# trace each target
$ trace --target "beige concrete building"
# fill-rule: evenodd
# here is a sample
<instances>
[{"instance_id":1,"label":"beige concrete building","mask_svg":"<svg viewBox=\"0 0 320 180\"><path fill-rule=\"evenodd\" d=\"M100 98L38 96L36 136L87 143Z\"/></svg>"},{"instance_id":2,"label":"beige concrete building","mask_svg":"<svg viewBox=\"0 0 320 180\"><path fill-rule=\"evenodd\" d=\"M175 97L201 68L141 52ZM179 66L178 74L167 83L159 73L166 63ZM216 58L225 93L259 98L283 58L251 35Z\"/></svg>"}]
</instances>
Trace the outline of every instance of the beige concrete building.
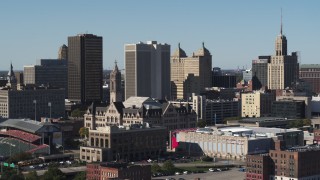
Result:
<instances>
[{"instance_id":1,"label":"beige concrete building","mask_svg":"<svg viewBox=\"0 0 320 180\"><path fill-rule=\"evenodd\" d=\"M255 117L270 116L271 114L271 107L272 101L276 100L275 99L275 94L273 93L268 93L261 91L253 91L255 92L250 92L241 94L241 117Z\"/></svg>"},{"instance_id":2,"label":"beige concrete building","mask_svg":"<svg viewBox=\"0 0 320 180\"><path fill-rule=\"evenodd\" d=\"M303 137L303 133L301 130L287 129L274 128L254 127L223 127L219 128L213 127L207 128L200 128L195 131L184 131L176 132L175 136L179 147L176 147L175 151L190 155L206 155L212 157L220 157L230 159L244 159L247 154L261 153L265 153L269 151L273 146L274 140L281 139L285 141L287 147L300 146L304 144Z\"/></svg>"},{"instance_id":3,"label":"beige concrete building","mask_svg":"<svg viewBox=\"0 0 320 180\"><path fill-rule=\"evenodd\" d=\"M166 44L158 44L157 41L149 41L146 43L140 42L136 44L126 44L125 47L125 100L133 96L139 96L150 97L160 99L170 99L170 45Z\"/></svg>"},{"instance_id":4,"label":"beige concrete building","mask_svg":"<svg viewBox=\"0 0 320 180\"><path fill-rule=\"evenodd\" d=\"M200 94L201 92L205 92L205 87L212 87L212 56L210 52L204 46L196 52L193 53L191 57L187 57L187 56L184 50L180 48L180 43L178 48L171 57L171 94L172 100L181 99L186 99L192 97L192 93Z\"/></svg>"},{"instance_id":5,"label":"beige concrete building","mask_svg":"<svg viewBox=\"0 0 320 180\"><path fill-rule=\"evenodd\" d=\"M96 162L109 161L120 160L129 161L153 158L157 157L161 152L165 152L166 148L166 137L167 135L165 127L150 127L143 125L130 126L132 127L121 128L116 126L112 126L98 127L94 130L90 129L89 132L89 137L88 146L80 146L80 160L88 162Z\"/></svg>"},{"instance_id":6,"label":"beige concrete building","mask_svg":"<svg viewBox=\"0 0 320 180\"><path fill-rule=\"evenodd\" d=\"M272 56L271 57L270 63L268 65L268 88L271 89L284 89L287 87L291 87L293 83L294 83L298 80L299 76L299 69L298 56L297 52L293 52L291 55L287 55L287 41L286 36L282 34L282 25L280 35L277 36L275 44L275 48L276 54Z\"/></svg>"}]
</instances>

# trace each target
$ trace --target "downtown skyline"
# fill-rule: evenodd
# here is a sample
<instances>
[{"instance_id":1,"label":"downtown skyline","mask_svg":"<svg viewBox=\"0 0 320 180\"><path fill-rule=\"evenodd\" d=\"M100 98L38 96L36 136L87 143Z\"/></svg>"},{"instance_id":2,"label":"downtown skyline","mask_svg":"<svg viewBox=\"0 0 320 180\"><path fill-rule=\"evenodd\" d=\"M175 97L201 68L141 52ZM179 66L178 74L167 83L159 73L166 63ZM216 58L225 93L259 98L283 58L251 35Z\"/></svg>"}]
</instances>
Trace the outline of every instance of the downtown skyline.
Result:
<instances>
[{"instance_id":1,"label":"downtown skyline","mask_svg":"<svg viewBox=\"0 0 320 180\"><path fill-rule=\"evenodd\" d=\"M2 25L0 47L2 51L0 55L0 70L7 70L12 61L15 70L22 70L24 65L35 64L37 59L50 58L57 58L59 47L63 44L67 44L67 37L82 33L91 33L103 37L103 69L112 69L114 60L117 59L120 70L124 68L124 44L153 40L171 45L171 53L177 49L179 42L188 55L200 48L203 42L212 54L213 67L220 67L226 69L251 68L251 60L255 59L260 55L274 55L274 42L276 37L280 32L280 9L283 8L283 31L288 40L288 52L299 51L301 55L301 64L314 64L318 63L316 54L319 46L320 38L316 31L320 28L317 18L320 14L317 8L320 2L314 1L305 2L284 0L280 1L257 2L252 0L238 2L234 0L220 2L216 1L185 2L179 1L164 1L158 2L140 1L136 2L126 1L98 1L93 4L85 1L23 2L14 1L0 2L0 14Z\"/></svg>"}]
</instances>

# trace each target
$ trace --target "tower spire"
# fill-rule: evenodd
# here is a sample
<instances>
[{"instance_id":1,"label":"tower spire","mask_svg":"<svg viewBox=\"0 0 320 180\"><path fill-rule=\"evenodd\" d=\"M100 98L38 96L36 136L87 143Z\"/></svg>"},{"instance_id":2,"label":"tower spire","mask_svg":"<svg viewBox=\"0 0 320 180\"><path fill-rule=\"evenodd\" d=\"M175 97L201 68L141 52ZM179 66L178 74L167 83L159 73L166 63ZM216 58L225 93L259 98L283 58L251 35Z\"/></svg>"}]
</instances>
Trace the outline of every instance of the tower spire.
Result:
<instances>
[{"instance_id":1,"label":"tower spire","mask_svg":"<svg viewBox=\"0 0 320 180\"><path fill-rule=\"evenodd\" d=\"M281 10L281 24L280 35L282 35L283 28L282 17L282 7Z\"/></svg>"}]
</instances>

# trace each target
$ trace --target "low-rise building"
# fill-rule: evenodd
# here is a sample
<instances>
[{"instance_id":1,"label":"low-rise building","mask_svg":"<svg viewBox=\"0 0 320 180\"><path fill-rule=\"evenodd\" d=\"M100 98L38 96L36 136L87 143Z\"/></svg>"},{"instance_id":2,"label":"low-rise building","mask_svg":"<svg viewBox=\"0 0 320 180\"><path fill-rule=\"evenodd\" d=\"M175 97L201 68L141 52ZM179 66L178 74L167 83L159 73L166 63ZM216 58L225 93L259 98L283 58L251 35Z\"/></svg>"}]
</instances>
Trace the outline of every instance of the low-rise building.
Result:
<instances>
[{"instance_id":1,"label":"low-rise building","mask_svg":"<svg viewBox=\"0 0 320 180\"><path fill-rule=\"evenodd\" d=\"M305 103L304 101L294 100L278 100L280 101L276 101L272 102L272 116L276 117L280 117L297 119L301 119L306 118L305 109Z\"/></svg>"},{"instance_id":2,"label":"low-rise building","mask_svg":"<svg viewBox=\"0 0 320 180\"><path fill-rule=\"evenodd\" d=\"M151 165L129 165L126 163L116 163L118 162L113 163L107 162L109 163L93 164L87 164L86 177L87 180L100 180L117 179L121 179L140 180L151 180Z\"/></svg>"},{"instance_id":3,"label":"low-rise building","mask_svg":"<svg viewBox=\"0 0 320 180\"><path fill-rule=\"evenodd\" d=\"M80 160L88 162L98 162L120 160L124 160L129 161L138 160L157 157L161 153L166 152L166 142L167 132L165 127L151 127L147 125L149 124L143 125L138 124L134 124L129 127L122 127L112 126L98 127L94 130L90 129L89 132L89 141L87 146L80 146Z\"/></svg>"},{"instance_id":4,"label":"low-rise building","mask_svg":"<svg viewBox=\"0 0 320 180\"><path fill-rule=\"evenodd\" d=\"M247 166L246 179L265 180L263 179L274 180L311 180L320 178L320 150L319 146L315 145L301 146L286 148L283 141L276 141L274 150L270 150L268 154L258 154L247 156Z\"/></svg>"},{"instance_id":5,"label":"low-rise building","mask_svg":"<svg viewBox=\"0 0 320 180\"><path fill-rule=\"evenodd\" d=\"M275 139L281 139L285 141L287 147L300 146L304 145L303 133L301 130L287 129L274 128L252 127L223 127L219 128L215 127L216 128L207 128L195 130L186 131L177 131L173 133L171 138L179 144L176 146L176 152L179 151L186 154L202 155L204 154L213 157L234 158L238 158L243 159L248 154L262 153L266 153L273 148L273 143Z\"/></svg>"},{"instance_id":6,"label":"low-rise building","mask_svg":"<svg viewBox=\"0 0 320 180\"><path fill-rule=\"evenodd\" d=\"M239 120L235 120L227 121L227 125L234 125L250 127L269 127L284 128L288 127L290 123L296 121L296 119L290 119L282 117L261 117L257 118L246 118Z\"/></svg>"},{"instance_id":7,"label":"low-rise building","mask_svg":"<svg viewBox=\"0 0 320 180\"><path fill-rule=\"evenodd\" d=\"M270 167L271 159L268 153L264 153L266 154L248 155L246 157L246 180L269 180L269 175L272 174L273 169Z\"/></svg>"}]
</instances>

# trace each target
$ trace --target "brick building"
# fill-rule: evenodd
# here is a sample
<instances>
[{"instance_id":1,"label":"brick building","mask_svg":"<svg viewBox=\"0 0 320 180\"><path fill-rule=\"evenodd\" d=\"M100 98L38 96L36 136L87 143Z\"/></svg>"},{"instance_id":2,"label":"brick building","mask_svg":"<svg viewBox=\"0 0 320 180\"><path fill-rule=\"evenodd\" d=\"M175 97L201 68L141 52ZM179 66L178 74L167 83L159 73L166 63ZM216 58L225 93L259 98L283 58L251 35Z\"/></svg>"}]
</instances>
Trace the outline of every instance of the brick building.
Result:
<instances>
[{"instance_id":1,"label":"brick building","mask_svg":"<svg viewBox=\"0 0 320 180\"><path fill-rule=\"evenodd\" d=\"M116 179L120 179L141 180L151 180L151 166L149 165L129 165L125 163L103 163L99 164L87 164L87 174L86 179L89 180L101 180Z\"/></svg>"},{"instance_id":2,"label":"brick building","mask_svg":"<svg viewBox=\"0 0 320 180\"><path fill-rule=\"evenodd\" d=\"M269 151L269 154L263 154L247 155L247 169L246 176L248 180L254 179L258 180L262 180L266 179L271 180L315 180L320 179L320 147L316 145L303 146L299 146L290 148L285 148L284 141L275 141L275 149Z\"/></svg>"}]
</instances>

